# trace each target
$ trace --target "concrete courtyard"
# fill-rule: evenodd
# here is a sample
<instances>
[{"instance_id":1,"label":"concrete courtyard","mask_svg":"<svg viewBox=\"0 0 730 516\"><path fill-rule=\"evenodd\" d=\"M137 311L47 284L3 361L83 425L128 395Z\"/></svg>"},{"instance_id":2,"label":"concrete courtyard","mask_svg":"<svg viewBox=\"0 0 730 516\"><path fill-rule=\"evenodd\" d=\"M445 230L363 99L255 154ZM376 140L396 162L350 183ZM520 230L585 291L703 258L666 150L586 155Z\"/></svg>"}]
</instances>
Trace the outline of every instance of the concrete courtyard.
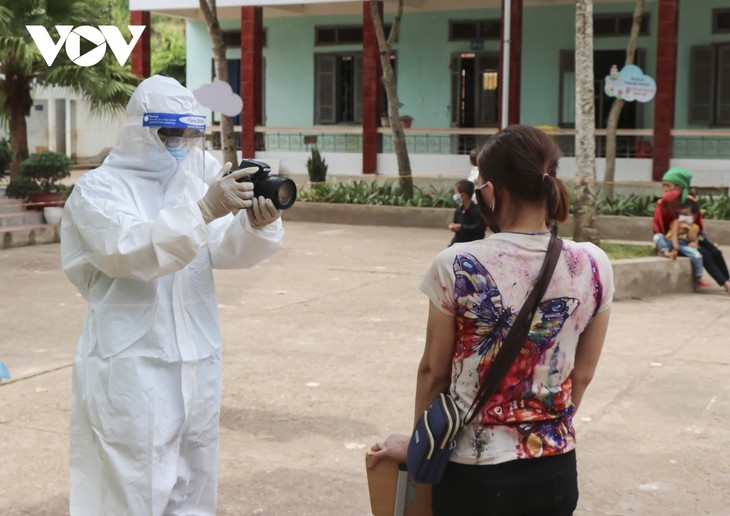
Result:
<instances>
[{"instance_id":1,"label":"concrete courtyard","mask_svg":"<svg viewBox=\"0 0 730 516\"><path fill-rule=\"evenodd\" d=\"M286 221L285 247L276 256L250 270L216 271L224 339L224 376L218 513L235 515L360 516L371 514L363 459L366 449L392 432L408 432L411 422L416 368L424 345L427 299L417 287L433 256L448 243L451 234L445 230L343 225ZM730 513L730 299L715 285L700 293L615 302L602 360L577 416L580 497L578 515L725 515ZM71 361L86 307L60 269L58 244L0 250L0 282L3 286L0 307L0 358L14 375L11 383L0 385L0 497L3 515L67 515L68 485L68 439Z\"/></svg>"}]
</instances>

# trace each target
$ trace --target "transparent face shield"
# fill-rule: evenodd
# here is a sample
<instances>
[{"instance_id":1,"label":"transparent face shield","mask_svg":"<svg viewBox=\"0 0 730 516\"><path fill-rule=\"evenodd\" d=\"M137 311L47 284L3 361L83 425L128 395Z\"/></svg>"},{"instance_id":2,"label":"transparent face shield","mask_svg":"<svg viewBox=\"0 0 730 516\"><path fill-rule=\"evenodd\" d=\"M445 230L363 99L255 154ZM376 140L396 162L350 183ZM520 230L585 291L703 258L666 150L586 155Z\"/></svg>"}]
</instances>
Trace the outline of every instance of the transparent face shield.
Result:
<instances>
[{"instance_id":1,"label":"transparent face shield","mask_svg":"<svg viewBox=\"0 0 730 516\"><path fill-rule=\"evenodd\" d=\"M190 129L182 129L160 128L157 132L158 137L169 153L174 158L180 163L190 158L202 159L202 155L204 136L204 132Z\"/></svg>"},{"instance_id":2,"label":"transparent face shield","mask_svg":"<svg viewBox=\"0 0 730 516\"><path fill-rule=\"evenodd\" d=\"M205 178L204 138L205 134L205 124L206 120L204 116L191 114L153 113L145 113L143 119L143 125L151 128L155 134L166 154L173 158L179 167L187 169L194 175Z\"/></svg>"}]
</instances>

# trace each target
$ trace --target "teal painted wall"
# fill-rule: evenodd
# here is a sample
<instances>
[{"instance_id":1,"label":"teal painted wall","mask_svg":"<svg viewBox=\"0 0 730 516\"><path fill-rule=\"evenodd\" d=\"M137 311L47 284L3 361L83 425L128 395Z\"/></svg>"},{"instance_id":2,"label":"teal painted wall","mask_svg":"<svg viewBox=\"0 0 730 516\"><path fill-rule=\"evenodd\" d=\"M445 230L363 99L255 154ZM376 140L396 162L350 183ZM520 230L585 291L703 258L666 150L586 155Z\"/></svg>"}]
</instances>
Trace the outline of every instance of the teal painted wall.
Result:
<instances>
[{"instance_id":1,"label":"teal painted wall","mask_svg":"<svg viewBox=\"0 0 730 516\"><path fill-rule=\"evenodd\" d=\"M523 18L523 48L521 98L521 121L526 124L535 125L557 125L559 121L560 69L560 54L562 50L571 50L575 48L575 7L570 5L560 5L525 8ZM647 2L644 9L650 16L649 36L640 36L636 47L645 51L644 72L653 77L656 59L655 42L657 17L655 12L656 2ZM603 50L625 50L628 43L628 37L594 37L594 51ZM594 14L615 12L632 13L634 9L634 3L594 5ZM651 127L653 123L653 101L643 105L640 127ZM624 63L617 63L621 67Z\"/></svg>"},{"instance_id":2,"label":"teal painted wall","mask_svg":"<svg viewBox=\"0 0 730 516\"><path fill-rule=\"evenodd\" d=\"M690 52L692 46L723 42L730 43L730 34L712 34L712 10L718 8L730 8L729 0L693 0L680 2L679 31L677 58L677 73L675 113L675 128L700 128L705 126L690 125L688 121L689 93Z\"/></svg>"},{"instance_id":3,"label":"teal painted wall","mask_svg":"<svg viewBox=\"0 0 730 516\"><path fill-rule=\"evenodd\" d=\"M414 127L446 128L450 126L451 81L449 68L452 54L470 51L469 42L447 42L449 19L497 18L501 15L501 9L477 10L424 13L406 13L403 18L398 52L398 69L411 71L400 74L399 93L402 113L414 116ZM362 17L345 16L269 18L264 20L268 45L264 50L266 95L266 124L270 126L312 126L314 117L314 52L361 51L361 45L314 47L314 28L318 25L360 25ZM575 37L575 7L571 5L525 7L523 22L523 60L522 64L521 121L528 124L557 125L559 118L559 67L560 51L573 49ZM680 2L680 12L676 101L676 127L687 127L688 70L690 46L730 40L730 35L711 35L711 12L713 8L728 7L727 0L694 0ZM187 84L193 90L210 81L211 50L204 22L188 22L186 34L188 53ZM645 57L644 71L654 78L656 69L657 1L649 1L644 6L650 17L650 34L639 39L638 48L643 49ZM625 50L628 37L602 37L593 39L595 50ZM633 12L633 1L616 4L598 4L594 12ZM641 106L641 127L653 127L654 100ZM499 41L485 41L483 52L499 52ZM238 27L238 19L222 22L223 29ZM230 49L228 58L239 58L239 49Z\"/></svg>"}]
</instances>

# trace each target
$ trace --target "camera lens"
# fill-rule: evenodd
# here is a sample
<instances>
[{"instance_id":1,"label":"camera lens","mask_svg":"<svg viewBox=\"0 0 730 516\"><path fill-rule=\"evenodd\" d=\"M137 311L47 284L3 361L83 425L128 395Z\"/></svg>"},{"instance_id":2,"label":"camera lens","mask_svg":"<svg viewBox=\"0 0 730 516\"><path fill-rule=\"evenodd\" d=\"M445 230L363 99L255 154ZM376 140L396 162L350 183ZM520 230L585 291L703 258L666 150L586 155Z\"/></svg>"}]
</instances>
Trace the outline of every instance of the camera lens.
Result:
<instances>
[{"instance_id":1,"label":"camera lens","mask_svg":"<svg viewBox=\"0 0 730 516\"><path fill-rule=\"evenodd\" d=\"M294 182L290 180L286 180L280 184L276 192L275 204L280 209L287 209L294 204L296 197L296 187Z\"/></svg>"},{"instance_id":2,"label":"camera lens","mask_svg":"<svg viewBox=\"0 0 730 516\"><path fill-rule=\"evenodd\" d=\"M290 179L277 176L268 176L256 183L254 194L257 196L262 195L266 198L271 199L276 207L281 210L285 210L291 207L295 203L297 193L296 184Z\"/></svg>"}]
</instances>

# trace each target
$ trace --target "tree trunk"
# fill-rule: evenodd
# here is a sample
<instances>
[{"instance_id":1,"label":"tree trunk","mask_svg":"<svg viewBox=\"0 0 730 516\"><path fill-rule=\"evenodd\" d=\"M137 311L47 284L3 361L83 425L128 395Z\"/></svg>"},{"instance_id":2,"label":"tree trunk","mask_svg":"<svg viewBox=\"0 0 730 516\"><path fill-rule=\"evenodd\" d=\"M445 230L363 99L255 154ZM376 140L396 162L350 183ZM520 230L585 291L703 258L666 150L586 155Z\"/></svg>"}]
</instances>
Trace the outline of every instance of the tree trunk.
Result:
<instances>
[{"instance_id":1,"label":"tree trunk","mask_svg":"<svg viewBox=\"0 0 730 516\"><path fill-rule=\"evenodd\" d=\"M25 76L11 63L5 63L6 76L3 82L5 98L5 107L8 113L8 119L10 144L14 152L9 174L11 179L18 176L20 165L29 155L26 117L29 116L33 101L30 94L31 88L31 79Z\"/></svg>"},{"instance_id":2,"label":"tree trunk","mask_svg":"<svg viewBox=\"0 0 730 516\"><path fill-rule=\"evenodd\" d=\"M387 41L385 36L380 8L380 2L376 0L370 0L372 17L376 32L380 52L379 53L383 73L382 80L385 88L388 105L388 113L398 167L400 188L407 199L412 199L414 191L411 168L404 131L400 119L400 104L397 92L397 81L391 65L390 57L392 46L396 42L400 23L402 16L404 0L398 0L397 12L392 24Z\"/></svg>"},{"instance_id":3,"label":"tree trunk","mask_svg":"<svg viewBox=\"0 0 730 516\"><path fill-rule=\"evenodd\" d=\"M576 170L574 229L574 240L580 242L589 241L597 244L601 241L596 222L596 199L595 184L596 170L595 147L595 117L593 61L593 15L592 0L576 0L576 44L575 49L576 93L576 137L575 148Z\"/></svg>"},{"instance_id":4,"label":"tree trunk","mask_svg":"<svg viewBox=\"0 0 730 516\"><path fill-rule=\"evenodd\" d=\"M220 26L217 16L216 0L199 0L201 9L204 15L212 43L212 48L214 60L215 78L224 82L228 83L228 71L226 57L225 59L226 48L223 37L223 32ZM235 136L233 123L233 119L219 112L221 120L221 142L223 153L223 162L229 162L233 163L235 168L238 163L235 141Z\"/></svg>"},{"instance_id":5,"label":"tree trunk","mask_svg":"<svg viewBox=\"0 0 730 516\"><path fill-rule=\"evenodd\" d=\"M616 98L613 103L609 115L607 125L607 137L606 166L604 178L605 190L606 197L613 199L614 195L615 168L616 152L616 137L617 127L621 111L625 103L623 99ZM625 66L630 65L634 63L636 47L641 25L641 21L643 13L644 0L636 0L632 26L626 54Z\"/></svg>"}]
</instances>

